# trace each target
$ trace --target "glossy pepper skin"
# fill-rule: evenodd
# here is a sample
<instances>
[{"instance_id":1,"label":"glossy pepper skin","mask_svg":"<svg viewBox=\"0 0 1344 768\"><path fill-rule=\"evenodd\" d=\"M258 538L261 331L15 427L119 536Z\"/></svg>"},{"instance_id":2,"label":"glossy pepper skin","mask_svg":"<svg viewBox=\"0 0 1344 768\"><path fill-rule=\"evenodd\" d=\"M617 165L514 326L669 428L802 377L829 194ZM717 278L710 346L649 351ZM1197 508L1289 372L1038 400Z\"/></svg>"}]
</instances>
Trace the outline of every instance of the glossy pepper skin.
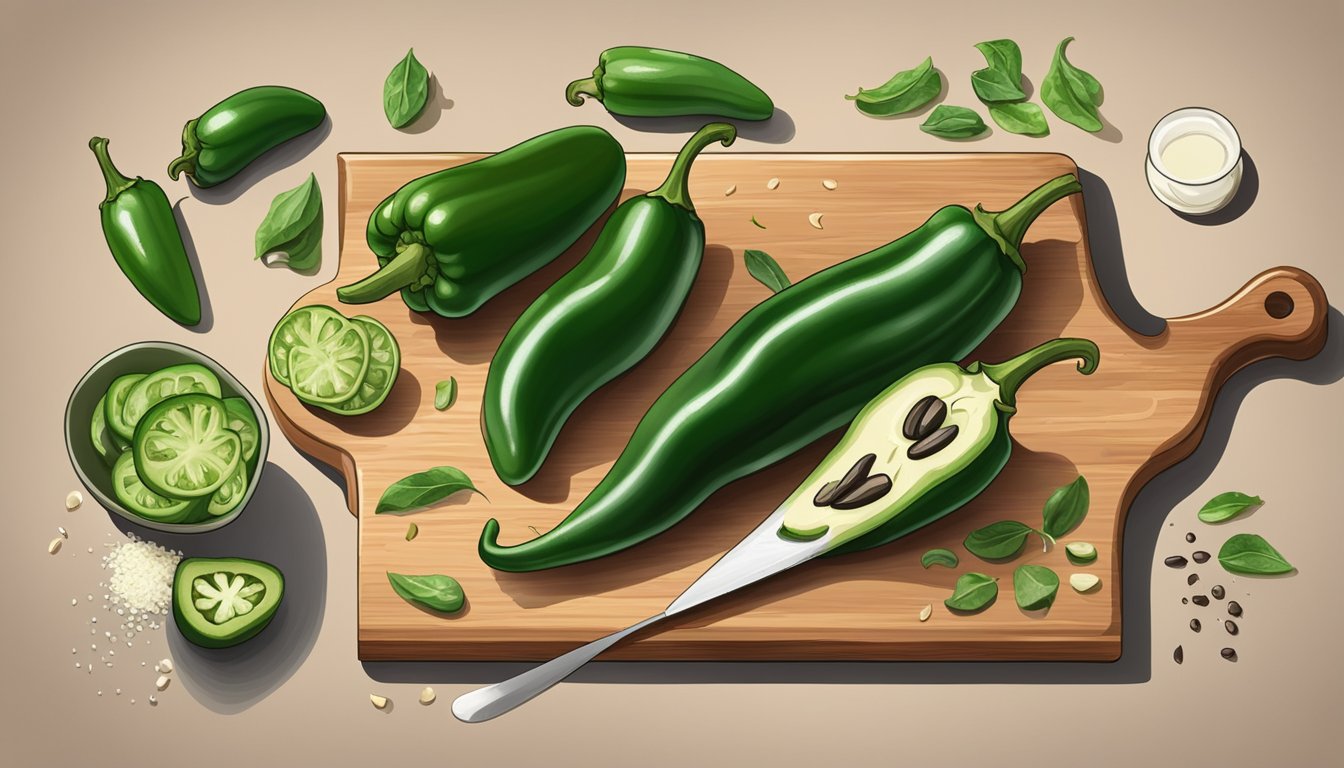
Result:
<instances>
[{"instance_id":1,"label":"glossy pepper skin","mask_svg":"<svg viewBox=\"0 0 1344 768\"><path fill-rule=\"evenodd\" d=\"M175 181L182 172L198 187L207 188L228 180L270 149L318 127L326 115L323 105L309 94L282 86L258 86L237 93L225 99L185 125L182 138L182 154L168 165L168 173Z\"/></svg>"},{"instance_id":2,"label":"glossy pepper skin","mask_svg":"<svg viewBox=\"0 0 1344 768\"><path fill-rule=\"evenodd\" d=\"M552 131L485 158L413 179L379 204L369 218L366 239L381 268L368 277L336 291L343 303L369 303L401 290L405 303L415 311L432 311L444 317L462 317L475 311L487 300L553 260L574 243L618 197L625 180L625 157L619 143L603 129L592 126L577 126Z\"/></svg>"},{"instance_id":3,"label":"glossy pepper skin","mask_svg":"<svg viewBox=\"0 0 1344 768\"><path fill-rule=\"evenodd\" d=\"M924 225L900 239L815 274L779 292L748 312L653 403L608 474L568 517L542 536L509 547L498 544L499 522L489 520L477 546L483 562L502 571L532 571L584 561L618 552L674 526L722 486L777 462L852 420L865 404L898 378L923 365L963 358L1001 322L1019 297L1025 265L1017 249L1032 221L1054 202L1082 189L1070 173L1047 182L1005 211L994 213L952 205L940 209Z\"/></svg>"},{"instance_id":4,"label":"glossy pepper skin","mask_svg":"<svg viewBox=\"0 0 1344 768\"><path fill-rule=\"evenodd\" d=\"M94 137L89 142L102 171L107 190L106 196L99 206L104 237L116 262L141 295L170 319L187 326L197 325L201 319L201 308L196 280L170 203L161 187L140 177L131 179L121 174L111 161L106 138Z\"/></svg>"},{"instance_id":5,"label":"glossy pepper skin","mask_svg":"<svg viewBox=\"0 0 1344 768\"><path fill-rule=\"evenodd\" d=\"M491 362L483 399L482 428L489 455L498 477L513 486L530 479L541 466L566 420L586 397L645 358L669 330L689 294L703 258L705 239L703 222L696 216L687 188L690 166L700 150L717 141L731 146L737 130L725 123L712 123L699 130L680 151L665 182L658 189L620 204L605 224L595 244L582 261L539 296L510 329Z\"/></svg>"},{"instance_id":6,"label":"glossy pepper skin","mask_svg":"<svg viewBox=\"0 0 1344 768\"><path fill-rule=\"evenodd\" d=\"M574 81L566 88L566 97L571 105L580 106L586 97L599 101L613 114L634 117L709 115L752 121L768 120L774 112L773 102L765 92L736 72L717 62L690 54L647 47L624 46L604 50L591 77Z\"/></svg>"}]
</instances>

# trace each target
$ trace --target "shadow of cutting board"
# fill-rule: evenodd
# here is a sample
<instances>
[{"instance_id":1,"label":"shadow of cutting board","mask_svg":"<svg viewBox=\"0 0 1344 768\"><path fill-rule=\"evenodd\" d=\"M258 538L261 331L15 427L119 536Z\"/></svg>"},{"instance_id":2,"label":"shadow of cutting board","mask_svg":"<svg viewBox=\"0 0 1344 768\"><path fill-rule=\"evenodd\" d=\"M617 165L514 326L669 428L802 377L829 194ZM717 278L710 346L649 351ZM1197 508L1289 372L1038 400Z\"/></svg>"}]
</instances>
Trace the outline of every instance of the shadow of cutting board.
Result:
<instances>
[{"instance_id":1,"label":"shadow of cutting board","mask_svg":"<svg viewBox=\"0 0 1344 768\"><path fill-rule=\"evenodd\" d=\"M396 296L368 306L338 306L334 289L368 274L376 264L363 238L370 209L406 181L479 155L340 155L341 255L337 278L299 299L375 316L392 330L402 347L402 370L387 403L371 414L349 419L306 408L266 373L265 391L281 429L298 448L342 471L359 528L358 645L360 659L543 660L659 611L779 503L836 442L839 433L723 490L673 530L616 556L555 570L517 575L492 571L476 557L476 540L487 517L501 520L503 544L519 542L553 526L599 481L657 395L747 310L770 295L742 266L743 249L767 250L794 281L907 233L947 202L1002 209L1045 180L1077 169L1068 157L1050 154L707 154L697 161L690 186L709 241L699 280L672 332L645 362L595 395L575 412L538 477L517 490L503 485L492 472L480 435L479 408L489 360L506 330L530 301L587 252L596 229L553 263L465 319L447 319L411 313ZM1055 204L1032 226L1022 251L1028 265L1022 297L1013 312L972 357L997 362L1054 336L1087 336L1101 347L1101 369L1085 378L1064 363L1038 373L1019 392L1012 462L984 495L948 518L879 550L810 563L663 623L667 629L615 648L605 659L1116 659L1121 645L1120 547L1126 511L1140 488L1157 473L1188 455L1200 441L1217 389L1237 369L1270 356L1309 358L1324 344L1327 303L1319 283L1299 269L1280 268L1258 275L1221 306L1170 321L1162 335L1145 338L1125 328L1105 304L1091 265L1081 196ZM1004 518L1037 524L1048 493L1082 473L1091 484L1091 512L1069 539L1096 543L1100 558L1085 570L1068 564L1062 547L1046 553L1034 542L1011 564L982 563L959 545L970 530ZM409 516L371 514L383 489L408 473L446 464L465 470L485 496L458 494L441 506ZM469 606L454 617L435 616L403 602L388 586L387 572L449 574L463 583ZM1051 566L1066 580L1048 615L1028 615L1015 607L1011 570L1026 562ZM999 600L977 616L953 616L943 605L958 574L971 569L1000 578ZM625 197L653 189L665 175L672 155L631 155ZM942 545L961 554L961 567L922 569L919 554ZM457 404L445 413L433 408L435 383L451 376L460 384ZM1102 577L1100 589L1080 596L1067 587L1067 576L1082 569ZM809 225L812 212L822 212L823 230ZM404 539L410 521L420 527L417 539ZM930 621L917 620L926 603L934 607Z\"/></svg>"}]
</instances>

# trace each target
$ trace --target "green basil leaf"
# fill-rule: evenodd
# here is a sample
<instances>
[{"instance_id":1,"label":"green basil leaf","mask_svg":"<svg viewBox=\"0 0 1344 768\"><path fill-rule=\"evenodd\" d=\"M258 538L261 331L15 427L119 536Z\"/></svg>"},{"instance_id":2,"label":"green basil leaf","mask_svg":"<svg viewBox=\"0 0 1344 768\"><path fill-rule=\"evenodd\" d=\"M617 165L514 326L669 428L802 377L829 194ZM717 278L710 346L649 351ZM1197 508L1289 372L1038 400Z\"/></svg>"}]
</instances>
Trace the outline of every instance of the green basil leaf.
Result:
<instances>
[{"instance_id":1,"label":"green basil leaf","mask_svg":"<svg viewBox=\"0 0 1344 768\"><path fill-rule=\"evenodd\" d=\"M1025 100L1027 94L1021 89L1022 72L1021 68L1022 60L1020 48L1014 41L1006 39L978 43L975 47L984 55L988 66L972 73L971 79L974 91L979 99L988 105L998 102L1015 102Z\"/></svg>"},{"instance_id":2,"label":"green basil leaf","mask_svg":"<svg viewBox=\"0 0 1344 768\"><path fill-rule=\"evenodd\" d=\"M1038 565L1023 565L1015 569L1013 577L1015 599L1019 607L1025 610L1037 610L1051 606L1057 594L1060 582L1057 574L1049 568Z\"/></svg>"},{"instance_id":3,"label":"green basil leaf","mask_svg":"<svg viewBox=\"0 0 1344 768\"><path fill-rule=\"evenodd\" d=\"M1239 492L1233 491L1219 494L1208 501L1199 511L1197 515L1200 520L1207 523L1216 523L1231 520L1247 509L1264 504L1263 499L1257 496L1252 496Z\"/></svg>"},{"instance_id":4,"label":"green basil leaf","mask_svg":"<svg viewBox=\"0 0 1344 768\"><path fill-rule=\"evenodd\" d=\"M959 563L959 559L955 553L950 550L943 548L935 548L924 553L921 558L921 564L923 568L927 569L934 565L942 565L951 568L956 567Z\"/></svg>"},{"instance_id":5,"label":"green basil leaf","mask_svg":"<svg viewBox=\"0 0 1344 768\"><path fill-rule=\"evenodd\" d=\"M1019 83L1022 75L1022 57L1020 48L1016 42L1010 39L1001 39L977 43L974 47L983 54L988 65L987 69L994 70L1006 73L1014 83Z\"/></svg>"},{"instance_id":6,"label":"green basil leaf","mask_svg":"<svg viewBox=\"0 0 1344 768\"><path fill-rule=\"evenodd\" d=\"M1043 511L1043 531L1053 538L1061 537L1078 526L1086 516L1090 503L1090 492L1086 479L1080 475L1072 482L1053 491L1045 503Z\"/></svg>"},{"instance_id":7,"label":"green basil leaf","mask_svg":"<svg viewBox=\"0 0 1344 768\"><path fill-rule=\"evenodd\" d=\"M792 283L779 265L769 254L759 250L748 250L744 251L744 261L749 274L772 291L776 293L785 289Z\"/></svg>"},{"instance_id":8,"label":"green basil leaf","mask_svg":"<svg viewBox=\"0 0 1344 768\"><path fill-rule=\"evenodd\" d=\"M956 582L952 596L944 600L944 604L951 609L961 611L977 611L985 608L993 602L998 593L998 587L995 580L984 574L972 572L961 575Z\"/></svg>"},{"instance_id":9,"label":"green basil leaf","mask_svg":"<svg viewBox=\"0 0 1344 768\"><path fill-rule=\"evenodd\" d=\"M991 117L998 126L1011 133L1038 137L1048 135L1050 131L1041 107L1029 102L990 104L988 110Z\"/></svg>"},{"instance_id":10,"label":"green basil leaf","mask_svg":"<svg viewBox=\"0 0 1344 768\"><path fill-rule=\"evenodd\" d=\"M281 193L272 200L268 213L255 232L255 258L260 259L269 256L295 270L307 270L320 265L323 222L323 209L321 193L314 175L310 173L309 177L297 187Z\"/></svg>"},{"instance_id":11,"label":"green basil leaf","mask_svg":"<svg viewBox=\"0 0 1344 768\"><path fill-rule=\"evenodd\" d=\"M422 112L428 101L429 77L427 69L415 58L412 47L407 54L391 71L385 80L383 92L383 104L386 117L392 127L401 128L409 124Z\"/></svg>"},{"instance_id":12,"label":"green basil leaf","mask_svg":"<svg viewBox=\"0 0 1344 768\"><path fill-rule=\"evenodd\" d=\"M1099 132L1103 127L1099 117L1100 84L1091 74L1072 65L1066 58L1066 47L1075 38L1067 37L1057 47L1050 68L1041 84L1041 99L1059 118L1090 132Z\"/></svg>"},{"instance_id":13,"label":"green basil leaf","mask_svg":"<svg viewBox=\"0 0 1344 768\"><path fill-rule=\"evenodd\" d=\"M457 383L454 376L445 381L441 381L436 384L435 401L435 408L440 411L446 410L451 407L455 403L457 396Z\"/></svg>"},{"instance_id":14,"label":"green basil leaf","mask_svg":"<svg viewBox=\"0 0 1344 768\"><path fill-rule=\"evenodd\" d=\"M464 603L465 597L461 585L451 577L439 574L415 575L407 575L387 572L387 576L394 591L406 601L438 612L451 613L460 610Z\"/></svg>"},{"instance_id":15,"label":"green basil leaf","mask_svg":"<svg viewBox=\"0 0 1344 768\"><path fill-rule=\"evenodd\" d=\"M986 131L987 127L982 118L975 111L965 107L944 105L937 105L920 128L923 132L942 138L970 138L981 134Z\"/></svg>"},{"instance_id":16,"label":"green basil leaf","mask_svg":"<svg viewBox=\"0 0 1344 768\"><path fill-rule=\"evenodd\" d=\"M383 492L375 509L375 514L408 512L426 507L438 502L457 492L465 490L480 493L462 471L450 466L442 466L410 475L394 483Z\"/></svg>"},{"instance_id":17,"label":"green basil leaf","mask_svg":"<svg viewBox=\"0 0 1344 768\"><path fill-rule=\"evenodd\" d=\"M854 101L857 109L863 113L875 116L892 116L916 110L924 106L938 95L942 89L941 74L933 67L931 56L927 58L914 68L900 72L882 85L872 89L861 88L855 95L846 95L845 99Z\"/></svg>"},{"instance_id":18,"label":"green basil leaf","mask_svg":"<svg viewBox=\"0 0 1344 768\"><path fill-rule=\"evenodd\" d=\"M1020 552L1027 538L1034 530L1028 526L1016 521L1000 521L970 532L963 543L966 549L976 556L986 560L1000 560L1013 557Z\"/></svg>"},{"instance_id":19,"label":"green basil leaf","mask_svg":"<svg viewBox=\"0 0 1344 768\"><path fill-rule=\"evenodd\" d=\"M1271 575L1291 572L1295 568L1261 536L1254 534L1236 534L1227 540L1220 549L1218 558L1224 569L1233 573L1248 575Z\"/></svg>"}]
</instances>

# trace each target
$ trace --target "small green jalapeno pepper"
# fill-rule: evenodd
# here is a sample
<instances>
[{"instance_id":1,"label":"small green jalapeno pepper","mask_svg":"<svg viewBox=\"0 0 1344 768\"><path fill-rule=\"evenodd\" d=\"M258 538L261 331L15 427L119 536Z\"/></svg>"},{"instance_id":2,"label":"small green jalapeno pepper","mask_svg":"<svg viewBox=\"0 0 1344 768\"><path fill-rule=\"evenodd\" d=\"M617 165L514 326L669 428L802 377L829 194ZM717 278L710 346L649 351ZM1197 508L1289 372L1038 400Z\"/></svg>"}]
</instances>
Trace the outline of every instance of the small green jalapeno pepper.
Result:
<instances>
[{"instance_id":1,"label":"small green jalapeno pepper","mask_svg":"<svg viewBox=\"0 0 1344 768\"><path fill-rule=\"evenodd\" d=\"M608 473L570 515L545 534L509 547L498 543L499 522L488 520L477 547L482 560L495 569L531 571L589 560L626 549L674 526L724 485L777 462L850 422L866 403L900 377L924 365L965 358L1004 319L1020 295L1025 264L1018 249L1030 224L1053 203L1082 190L1074 174L1066 174L1045 183L1002 212L951 205L936 211L926 223L906 236L805 278L753 307L653 403Z\"/></svg>"},{"instance_id":2,"label":"small green jalapeno pepper","mask_svg":"<svg viewBox=\"0 0 1344 768\"><path fill-rule=\"evenodd\" d=\"M571 246L619 196L625 180L625 156L619 143L603 129L593 126L575 126L546 133L490 156L413 179L380 203L369 218L366 239L381 268L370 276L336 291L341 303L369 303L400 290L405 303L414 310L449 317L465 317L500 292L549 263Z\"/></svg>"},{"instance_id":3,"label":"small green jalapeno pepper","mask_svg":"<svg viewBox=\"0 0 1344 768\"><path fill-rule=\"evenodd\" d=\"M93 137L89 143L102 170L107 192L99 206L104 237L117 264L143 297L173 321L193 327L201 321L201 308L196 280L170 203L161 187L140 177L127 178L111 163L107 138Z\"/></svg>"},{"instance_id":4,"label":"small green jalapeno pepper","mask_svg":"<svg viewBox=\"0 0 1344 768\"><path fill-rule=\"evenodd\" d=\"M669 330L689 294L703 258L705 241L704 225L695 213L688 191L689 168L700 151L716 141L732 145L737 129L725 123L712 123L701 128L683 147L661 187L621 203L605 224L597 240L583 260L538 297L510 329L492 359L483 398L482 429L490 458L499 477L512 486L530 479L541 466L569 415L592 393L645 358Z\"/></svg>"},{"instance_id":5,"label":"small green jalapeno pepper","mask_svg":"<svg viewBox=\"0 0 1344 768\"><path fill-rule=\"evenodd\" d=\"M780 535L805 541L826 535L835 547L826 554L839 554L880 546L944 517L984 491L1007 464L1011 451L1009 420L1016 411L1016 391L1025 380L1045 366L1067 359L1080 359L1078 370L1087 375L1096 369L1100 355L1094 342L1081 339L1054 339L999 365L941 363L920 368L897 381L865 406L834 449L786 501Z\"/></svg>"},{"instance_id":6,"label":"small green jalapeno pepper","mask_svg":"<svg viewBox=\"0 0 1344 768\"><path fill-rule=\"evenodd\" d=\"M714 115L752 121L770 119L774 110L773 102L765 92L736 72L717 62L690 54L653 48L624 46L602 51L592 77L574 81L566 88L566 97L571 105L580 106L585 96L601 102L610 113L633 117L653 117L699 115Z\"/></svg>"},{"instance_id":7,"label":"small green jalapeno pepper","mask_svg":"<svg viewBox=\"0 0 1344 768\"><path fill-rule=\"evenodd\" d=\"M236 93L212 107L199 117L188 121L182 134L182 154L168 165L168 173L175 181L182 172L198 187L207 188L228 180L261 155L287 141L318 127L325 117L325 108L316 98L295 89L279 86L258 86Z\"/></svg>"}]
</instances>

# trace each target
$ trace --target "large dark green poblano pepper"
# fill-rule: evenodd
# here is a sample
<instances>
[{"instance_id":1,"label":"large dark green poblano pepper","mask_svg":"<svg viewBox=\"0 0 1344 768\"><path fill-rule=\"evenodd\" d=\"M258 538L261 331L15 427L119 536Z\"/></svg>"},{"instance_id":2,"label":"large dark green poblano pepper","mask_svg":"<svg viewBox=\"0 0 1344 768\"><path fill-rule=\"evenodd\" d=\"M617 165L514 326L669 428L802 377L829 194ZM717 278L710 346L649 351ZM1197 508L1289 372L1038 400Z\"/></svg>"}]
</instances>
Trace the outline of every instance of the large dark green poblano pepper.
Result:
<instances>
[{"instance_id":1,"label":"large dark green poblano pepper","mask_svg":"<svg viewBox=\"0 0 1344 768\"><path fill-rule=\"evenodd\" d=\"M106 197L99 205L103 233L108 246L119 267L144 298L172 320L187 326L197 325L201 319L201 308L197 284L171 204L160 186L140 177L129 179L115 167L110 157L107 138L95 137L88 142L101 168L106 187Z\"/></svg>"},{"instance_id":2,"label":"large dark green poblano pepper","mask_svg":"<svg viewBox=\"0 0 1344 768\"><path fill-rule=\"evenodd\" d=\"M325 108L316 98L295 89L281 86L257 86L228 97L185 125L182 137L182 154L169 164L168 173L175 181L182 172L198 187L207 188L228 180L261 155L287 141L318 127L325 117Z\"/></svg>"},{"instance_id":3,"label":"large dark green poblano pepper","mask_svg":"<svg viewBox=\"0 0 1344 768\"><path fill-rule=\"evenodd\" d=\"M577 125L547 133L490 156L412 180L380 203L371 214L365 237L381 268L370 276L337 290L339 300L346 303L369 303L400 290L405 303L415 311L432 311L447 318L469 315L489 299L556 258L572 245L618 197L625 180L625 158L619 143L602 128Z\"/></svg>"},{"instance_id":4,"label":"large dark green poblano pepper","mask_svg":"<svg viewBox=\"0 0 1344 768\"><path fill-rule=\"evenodd\" d=\"M717 62L690 54L647 47L623 46L603 51L591 77L574 81L566 88L566 97L571 105L580 106L586 97L600 101L610 113L632 117L649 117L711 115L754 121L770 119L774 110L773 102L765 92L736 72Z\"/></svg>"},{"instance_id":5,"label":"large dark green poblano pepper","mask_svg":"<svg viewBox=\"0 0 1344 768\"><path fill-rule=\"evenodd\" d=\"M1019 298L1025 264L1018 249L1030 224L1054 202L1082 190L1074 174L1049 180L1008 209L995 213L953 205L940 209L922 226L898 240L814 274L754 306L654 402L609 472L569 516L544 535L509 547L498 544L499 522L488 520L478 546L483 562L502 571L531 571L588 560L617 552L670 528L726 484L779 461L852 420L867 402L902 376L922 366L966 357L1003 319Z\"/></svg>"},{"instance_id":6,"label":"large dark green poblano pepper","mask_svg":"<svg viewBox=\"0 0 1344 768\"><path fill-rule=\"evenodd\" d=\"M594 245L582 261L539 296L510 329L492 359L483 398L482 427L486 446L497 475L511 486L523 483L537 472L570 414L592 393L642 360L667 333L689 294L704 255L705 227L695 212L688 191L689 170L700 150L717 141L730 146L737 131L726 123L711 123L694 134L677 156L664 183L655 190L623 202L607 221Z\"/></svg>"}]
</instances>

